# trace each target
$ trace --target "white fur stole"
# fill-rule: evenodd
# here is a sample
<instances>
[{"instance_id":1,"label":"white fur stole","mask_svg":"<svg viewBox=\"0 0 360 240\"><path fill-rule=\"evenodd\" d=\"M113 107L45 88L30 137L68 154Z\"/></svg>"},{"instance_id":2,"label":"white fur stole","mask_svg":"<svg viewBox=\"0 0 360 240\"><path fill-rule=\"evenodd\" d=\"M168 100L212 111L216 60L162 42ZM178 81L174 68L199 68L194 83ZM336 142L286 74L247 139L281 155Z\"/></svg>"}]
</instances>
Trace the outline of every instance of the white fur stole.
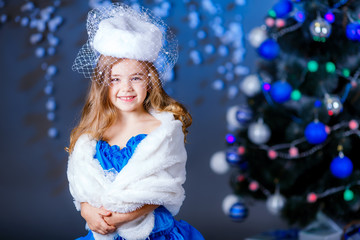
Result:
<instances>
[{"instance_id":1,"label":"white fur stole","mask_svg":"<svg viewBox=\"0 0 360 240\"><path fill-rule=\"evenodd\" d=\"M175 120L172 114L168 112L163 112L159 113L152 111L151 114L161 121L161 126L156 129L140 142L132 156L127 164L118 174L113 182L107 178L98 160L94 158L96 152L96 148L97 141L93 139L88 135L82 135L77 141L73 151L69 158L68 165L67 174L69 182L70 191L74 199L75 207L80 210L80 202L87 202L91 205L97 207L103 207L111 211L124 213L133 211L147 204L162 205L168 209L173 215L177 214L185 197L185 193L182 185L185 181L186 174L185 167L187 157L184 145L184 135L182 131L182 124L179 120ZM154 226L154 212L134 220L123 225L116 230L117 234L128 240L135 240L146 239L151 232ZM116 237L116 233L105 235L94 233L95 240L111 240Z\"/></svg>"}]
</instances>

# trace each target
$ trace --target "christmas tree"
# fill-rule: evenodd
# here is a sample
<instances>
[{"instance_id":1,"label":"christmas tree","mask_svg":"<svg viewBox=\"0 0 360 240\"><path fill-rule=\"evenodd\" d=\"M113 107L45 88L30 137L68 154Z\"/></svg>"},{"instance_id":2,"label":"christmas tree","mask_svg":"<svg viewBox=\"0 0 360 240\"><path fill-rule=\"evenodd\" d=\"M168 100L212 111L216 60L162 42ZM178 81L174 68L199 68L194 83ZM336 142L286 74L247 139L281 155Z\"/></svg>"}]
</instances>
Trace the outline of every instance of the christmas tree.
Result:
<instances>
[{"instance_id":1,"label":"christmas tree","mask_svg":"<svg viewBox=\"0 0 360 240\"><path fill-rule=\"evenodd\" d=\"M344 223L360 218L360 135L359 127L360 117L360 94L359 87L360 65L360 0L280 0L268 12L263 25L252 30L248 37L250 43L259 54L255 72L245 77L240 84L240 90L246 97L246 102L229 108L227 115L229 132L226 136L227 146L226 151L214 154L211 161L221 169L219 159L224 158L231 167L230 182L236 199L225 199L224 203L232 219L240 221L247 216L247 208L240 199L245 196L265 200L269 211L282 216L291 224L305 225L315 219L317 213L321 212L333 219Z\"/></svg>"}]
</instances>

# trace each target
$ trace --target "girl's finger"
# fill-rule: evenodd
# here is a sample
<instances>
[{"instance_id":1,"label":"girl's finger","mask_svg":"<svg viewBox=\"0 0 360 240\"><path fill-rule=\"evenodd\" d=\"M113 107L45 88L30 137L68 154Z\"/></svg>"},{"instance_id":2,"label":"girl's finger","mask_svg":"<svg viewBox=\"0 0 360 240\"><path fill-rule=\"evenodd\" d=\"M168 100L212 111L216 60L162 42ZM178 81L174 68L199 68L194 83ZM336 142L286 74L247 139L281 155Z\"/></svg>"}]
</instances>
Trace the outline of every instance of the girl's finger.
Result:
<instances>
[{"instance_id":1,"label":"girl's finger","mask_svg":"<svg viewBox=\"0 0 360 240\"><path fill-rule=\"evenodd\" d=\"M99 214L102 216L110 216L111 214L111 212L104 209L99 209Z\"/></svg>"},{"instance_id":2,"label":"girl's finger","mask_svg":"<svg viewBox=\"0 0 360 240\"><path fill-rule=\"evenodd\" d=\"M92 231L100 234L105 235L106 234L102 229L96 228L91 229Z\"/></svg>"},{"instance_id":3,"label":"girl's finger","mask_svg":"<svg viewBox=\"0 0 360 240\"><path fill-rule=\"evenodd\" d=\"M114 227L110 225L108 225L104 220L101 224L101 230L105 232L109 232L109 231L113 230Z\"/></svg>"}]
</instances>

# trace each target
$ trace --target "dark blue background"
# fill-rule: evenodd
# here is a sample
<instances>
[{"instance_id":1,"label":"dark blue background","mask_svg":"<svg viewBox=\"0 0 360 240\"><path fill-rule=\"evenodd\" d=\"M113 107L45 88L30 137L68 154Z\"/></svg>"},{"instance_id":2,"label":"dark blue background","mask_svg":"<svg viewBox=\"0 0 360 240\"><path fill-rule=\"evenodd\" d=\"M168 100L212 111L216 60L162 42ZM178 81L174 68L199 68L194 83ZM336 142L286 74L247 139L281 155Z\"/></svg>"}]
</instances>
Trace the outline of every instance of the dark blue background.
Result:
<instances>
[{"instance_id":1,"label":"dark blue background","mask_svg":"<svg viewBox=\"0 0 360 240\"><path fill-rule=\"evenodd\" d=\"M39 59L34 56L35 47L29 43L30 29L23 28L12 20L0 27L0 49L1 55L0 74L1 134L0 201L1 205L0 218L0 239L72 239L85 234L84 221L74 207L68 189L66 175L67 155L64 149L68 144L69 133L77 121L86 93L88 80L83 79L81 75L71 71L71 66L81 45L85 42L87 37L85 28L86 14L89 9L88 0L63 1L56 14L63 16L65 21L56 33L61 40L56 56ZM225 61L219 56L198 65L193 65L189 59L189 41L196 36L186 22L187 10L183 1L173 1L174 5L170 15L166 22L174 28L180 43L179 59L176 69L176 80L167 86L172 89L172 96L187 106L193 117L193 124L190 129L188 149L187 180L185 186L187 197L177 218L186 220L202 232L207 240L223 239L228 240L242 239L267 230L288 227L277 217L270 215L263 203L248 201L250 215L244 223L233 223L223 213L221 207L223 198L231 192L228 182L228 175L217 175L209 168L209 159L214 152L225 149L226 120L225 116L227 108L237 102L239 97L228 101L225 91L214 91L211 86L216 77L216 67ZM263 18L274 3L274 0L248 0L246 5L227 12L225 7L222 16L228 21L232 21L235 13L242 15L242 22L245 34L263 22ZM43 91L46 81L40 65L44 62L58 66L59 72L53 79L55 86L54 96L58 106L56 111L57 117L54 123L47 121L45 105L47 98ZM257 56L251 46L246 42L247 55L244 64L252 69ZM15 17L20 5L23 1L8 1L8 5L0 11L6 12ZM47 129L54 124L59 130L60 134L57 139L52 139L47 136ZM213 1L227 7L231 1ZM215 39L205 39L210 44Z\"/></svg>"}]
</instances>

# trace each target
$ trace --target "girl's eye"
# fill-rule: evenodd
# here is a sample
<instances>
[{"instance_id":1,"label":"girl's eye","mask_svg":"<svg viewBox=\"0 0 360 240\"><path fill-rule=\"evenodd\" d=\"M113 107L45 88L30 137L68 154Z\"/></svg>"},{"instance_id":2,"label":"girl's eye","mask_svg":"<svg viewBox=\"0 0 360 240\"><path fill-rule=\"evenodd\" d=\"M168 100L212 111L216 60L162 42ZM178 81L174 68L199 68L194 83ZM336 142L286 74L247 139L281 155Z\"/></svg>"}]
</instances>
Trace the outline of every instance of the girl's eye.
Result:
<instances>
[{"instance_id":1,"label":"girl's eye","mask_svg":"<svg viewBox=\"0 0 360 240\"><path fill-rule=\"evenodd\" d=\"M120 80L117 78L113 78L112 77L111 82L118 82Z\"/></svg>"},{"instance_id":2,"label":"girl's eye","mask_svg":"<svg viewBox=\"0 0 360 240\"><path fill-rule=\"evenodd\" d=\"M143 79L139 77L134 77L130 79L132 80L130 81L141 81Z\"/></svg>"}]
</instances>

